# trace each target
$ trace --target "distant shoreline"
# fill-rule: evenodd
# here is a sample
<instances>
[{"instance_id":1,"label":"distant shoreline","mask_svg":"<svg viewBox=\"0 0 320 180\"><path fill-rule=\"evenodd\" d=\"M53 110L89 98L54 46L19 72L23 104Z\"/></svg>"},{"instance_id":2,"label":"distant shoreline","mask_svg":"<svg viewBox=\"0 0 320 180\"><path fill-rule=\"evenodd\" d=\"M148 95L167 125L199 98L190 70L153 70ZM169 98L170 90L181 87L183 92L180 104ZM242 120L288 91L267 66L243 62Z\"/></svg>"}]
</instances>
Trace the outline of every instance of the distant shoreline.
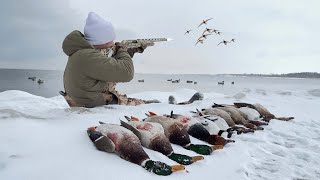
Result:
<instances>
[{"instance_id":1,"label":"distant shoreline","mask_svg":"<svg viewBox=\"0 0 320 180\"><path fill-rule=\"evenodd\" d=\"M272 77L291 78L302 78L315 79L319 79L320 77L320 73L314 72L298 72L300 73L295 73L277 74L259 74L251 73L233 74L193 74L195 73L187 74L167 74L163 73L159 74L153 73L137 73L135 74L152 75L204 75L223 76L244 77ZM64 70L54 70L36 69L24 69L6 68L0 68L0 70L13 70L32 71L51 71L62 72L62 74Z\"/></svg>"},{"instance_id":2,"label":"distant shoreline","mask_svg":"<svg viewBox=\"0 0 320 180\"><path fill-rule=\"evenodd\" d=\"M220 76L224 76L229 75L227 76L242 77L273 77L290 78L301 78L316 79L320 78L320 73L314 72L302 72L300 73L296 73L278 74L245 74L217 74Z\"/></svg>"}]
</instances>

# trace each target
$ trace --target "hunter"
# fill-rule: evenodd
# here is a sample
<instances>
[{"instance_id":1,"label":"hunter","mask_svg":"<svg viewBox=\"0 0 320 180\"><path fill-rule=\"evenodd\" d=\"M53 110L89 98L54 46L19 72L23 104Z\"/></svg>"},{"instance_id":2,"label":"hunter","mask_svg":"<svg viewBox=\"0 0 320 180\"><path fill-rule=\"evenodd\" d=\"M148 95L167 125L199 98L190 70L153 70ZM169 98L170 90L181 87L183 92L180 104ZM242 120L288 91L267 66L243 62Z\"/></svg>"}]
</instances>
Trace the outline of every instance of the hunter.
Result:
<instances>
[{"instance_id":1,"label":"hunter","mask_svg":"<svg viewBox=\"0 0 320 180\"><path fill-rule=\"evenodd\" d=\"M122 43L114 43L116 35L112 24L93 12L89 12L84 29L84 34L76 30L67 35L63 42L62 47L65 54L69 57L64 73L63 79L65 92L59 92L63 95L70 107L85 107L90 108L109 104L130 105L137 105L149 103L159 103L159 100L144 100L128 97L119 93L115 88L117 82L128 82L132 80L134 76L134 67L132 59L135 53L142 53L148 46L152 46L155 44L150 41L142 41L140 47L127 49ZM201 93L197 93L188 101L179 104L187 104L191 103L195 100L199 100L203 98ZM177 103L173 101L170 103Z\"/></svg>"}]
</instances>

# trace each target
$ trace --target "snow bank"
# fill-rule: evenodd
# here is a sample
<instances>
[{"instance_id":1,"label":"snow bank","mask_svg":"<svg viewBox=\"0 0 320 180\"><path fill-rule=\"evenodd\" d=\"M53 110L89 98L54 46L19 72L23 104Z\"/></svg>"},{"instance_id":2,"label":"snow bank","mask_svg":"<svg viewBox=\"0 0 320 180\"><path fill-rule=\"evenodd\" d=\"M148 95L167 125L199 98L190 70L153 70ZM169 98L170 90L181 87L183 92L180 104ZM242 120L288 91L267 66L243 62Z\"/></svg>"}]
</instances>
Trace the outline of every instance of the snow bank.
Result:
<instances>
[{"instance_id":1,"label":"snow bank","mask_svg":"<svg viewBox=\"0 0 320 180\"><path fill-rule=\"evenodd\" d=\"M124 115L131 115L141 118L145 117L144 112L153 111L160 114L172 111L190 116L189 111L209 107L213 102L226 104L241 100L242 102L255 103L260 103L267 107L273 114L280 116L294 116L295 120L288 122L272 120L266 130L232 137L237 142L228 145L223 149L215 152L203 160L186 167L189 172L178 172L164 178L171 179L247 179L320 179L320 124L318 112L320 107L320 99L308 99L303 96L283 96L278 93L266 91L262 89L239 93L232 97L226 97L222 94L213 93L205 93L204 101L198 101L190 105L179 106L167 104L168 95L174 95L178 101L186 101L197 91L187 89L183 89L173 92L147 92L134 94L130 96L146 99L157 99L164 103L135 106L106 106L89 109L83 108L69 108L62 97L45 98L19 91L6 91L0 93L0 180L19 180L23 179L42 180L76 179L81 180L131 179L129 180L164 179L148 172L139 166L120 159L118 155L97 151L87 136L86 129L91 126L97 125L99 121L119 124ZM162 161L171 165L177 164L160 153L144 148L152 160ZM174 152L190 155L197 155L193 152L173 144ZM205 143L191 137L192 143Z\"/></svg>"}]
</instances>

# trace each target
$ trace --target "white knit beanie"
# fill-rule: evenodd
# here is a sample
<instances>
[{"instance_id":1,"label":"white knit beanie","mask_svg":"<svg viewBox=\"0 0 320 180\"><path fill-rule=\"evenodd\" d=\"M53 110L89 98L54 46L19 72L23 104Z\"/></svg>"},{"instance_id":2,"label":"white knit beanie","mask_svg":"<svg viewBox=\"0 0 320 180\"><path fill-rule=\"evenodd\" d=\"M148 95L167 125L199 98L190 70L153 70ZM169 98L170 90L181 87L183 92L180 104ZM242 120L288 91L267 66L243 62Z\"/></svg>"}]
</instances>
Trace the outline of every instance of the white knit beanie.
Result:
<instances>
[{"instance_id":1,"label":"white knit beanie","mask_svg":"<svg viewBox=\"0 0 320 180\"><path fill-rule=\"evenodd\" d=\"M107 43L115 40L115 32L113 27L111 23L105 20L95 13L94 12L90 12L88 15L84 29L84 36L87 41L92 45L99 45Z\"/></svg>"}]
</instances>

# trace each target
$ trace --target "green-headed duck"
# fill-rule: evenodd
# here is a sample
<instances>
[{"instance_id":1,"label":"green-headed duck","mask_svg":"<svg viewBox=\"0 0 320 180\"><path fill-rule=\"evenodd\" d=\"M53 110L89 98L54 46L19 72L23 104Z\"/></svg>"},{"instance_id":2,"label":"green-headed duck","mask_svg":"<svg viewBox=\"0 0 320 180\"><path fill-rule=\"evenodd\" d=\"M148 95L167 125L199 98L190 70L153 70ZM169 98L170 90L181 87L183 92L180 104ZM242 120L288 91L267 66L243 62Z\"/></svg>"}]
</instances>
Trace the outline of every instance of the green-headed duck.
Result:
<instances>
[{"instance_id":1,"label":"green-headed duck","mask_svg":"<svg viewBox=\"0 0 320 180\"><path fill-rule=\"evenodd\" d=\"M202 155L209 155L215 150L223 148L223 146L212 146L204 145L192 144L187 130L185 126L181 123L169 117L162 116L158 116L154 114L150 114L152 115L148 117L143 120L143 121L148 122L153 122L161 124L164 130L166 136L169 140L171 143L179 145L185 148L186 149L190 150Z\"/></svg>"},{"instance_id":2,"label":"green-headed duck","mask_svg":"<svg viewBox=\"0 0 320 180\"><path fill-rule=\"evenodd\" d=\"M180 164L187 165L191 164L196 161L204 159L204 157L202 156L196 156L192 157L185 155L174 153L173 149L169 140L164 134L164 130L161 124L152 122L138 121L137 122L137 118L130 118L126 116L124 117L130 122L127 122L121 121L121 125L132 131L139 138L142 145L143 146L150 149L157 151L161 153Z\"/></svg>"},{"instance_id":3,"label":"green-headed duck","mask_svg":"<svg viewBox=\"0 0 320 180\"><path fill-rule=\"evenodd\" d=\"M233 140L229 140L224 138L217 134L211 134L198 119L185 116L178 114L173 114L173 112L172 110L170 115L165 115L163 116L169 117L176 120L181 123L185 126L187 130L189 135L198 139L206 142L213 145L221 145L223 146L227 144L227 143L234 142Z\"/></svg>"},{"instance_id":4,"label":"green-headed duck","mask_svg":"<svg viewBox=\"0 0 320 180\"><path fill-rule=\"evenodd\" d=\"M127 129L119 125L115 124L101 124L100 126L88 128L87 132L89 137L95 145L98 150L107 152L112 153L116 153L120 157L130 162L137 164L150 171L158 175L169 175L173 172L184 169L184 166L180 165L170 166L162 162L156 161L151 160L142 147L139 139L134 133Z\"/></svg>"}]
</instances>

